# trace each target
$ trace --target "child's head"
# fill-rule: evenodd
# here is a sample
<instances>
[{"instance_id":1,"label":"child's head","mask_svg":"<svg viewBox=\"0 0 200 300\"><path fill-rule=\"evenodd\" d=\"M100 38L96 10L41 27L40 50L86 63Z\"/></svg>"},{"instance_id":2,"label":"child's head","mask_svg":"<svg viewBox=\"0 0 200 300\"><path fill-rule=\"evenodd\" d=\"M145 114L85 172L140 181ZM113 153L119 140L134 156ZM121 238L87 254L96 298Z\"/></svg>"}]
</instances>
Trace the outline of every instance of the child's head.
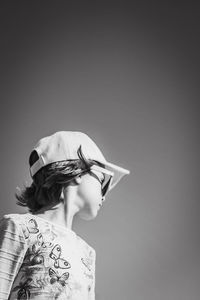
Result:
<instances>
[{"instance_id":1,"label":"child's head","mask_svg":"<svg viewBox=\"0 0 200 300\"><path fill-rule=\"evenodd\" d=\"M35 212L52 204L57 204L63 201L62 193L67 187L73 183L79 183L78 178L84 178L81 183L80 192L81 193L86 205L88 204L87 197L91 201L90 197L95 196L94 186L97 190L100 186L102 190L98 197L104 198L106 193L120 180L122 176L129 173L129 171L107 162L99 149L96 145L87 135L80 132L61 131L56 133L51 136L41 139L37 144L31 153L29 160L30 170L33 181L30 187L27 187L20 195L16 195L19 205L27 206L30 212Z\"/></svg>"}]
</instances>

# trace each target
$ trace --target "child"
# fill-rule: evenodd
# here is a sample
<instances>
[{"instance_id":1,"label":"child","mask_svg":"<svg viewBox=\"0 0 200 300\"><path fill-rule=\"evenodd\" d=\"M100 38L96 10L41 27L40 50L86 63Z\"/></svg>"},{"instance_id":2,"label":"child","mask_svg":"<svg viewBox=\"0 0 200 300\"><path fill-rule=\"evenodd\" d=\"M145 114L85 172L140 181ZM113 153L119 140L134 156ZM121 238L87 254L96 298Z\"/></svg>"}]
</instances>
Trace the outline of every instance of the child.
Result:
<instances>
[{"instance_id":1,"label":"child","mask_svg":"<svg viewBox=\"0 0 200 300\"><path fill-rule=\"evenodd\" d=\"M95 300L95 250L76 234L72 229L73 218L76 214L87 221L95 218L105 198L107 192L111 190L119 181L123 175L129 174L129 171L106 161L102 153L93 141L86 134L79 132L61 131L40 140L32 151L29 159L30 171L33 180L31 186L26 188L20 195L16 195L19 205L27 207L30 212L22 214L6 214L0 221L0 300L28 299L43 300L47 299L72 300Z\"/></svg>"}]
</instances>

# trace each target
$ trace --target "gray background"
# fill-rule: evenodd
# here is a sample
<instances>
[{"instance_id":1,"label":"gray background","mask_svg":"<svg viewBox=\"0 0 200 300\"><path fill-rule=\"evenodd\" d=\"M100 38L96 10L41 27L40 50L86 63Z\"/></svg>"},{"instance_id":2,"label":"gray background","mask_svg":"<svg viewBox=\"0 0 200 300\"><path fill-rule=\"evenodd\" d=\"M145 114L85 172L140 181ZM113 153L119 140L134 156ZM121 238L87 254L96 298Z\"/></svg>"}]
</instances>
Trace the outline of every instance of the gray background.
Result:
<instances>
[{"instance_id":1,"label":"gray background","mask_svg":"<svg viewBox=\"0 0 200 300\"><path fill-rule=\"evenodd\" d=\"M199 255L200 249L199 226L199 87L198 82L199 76L200 24L199 7L191 2L135 2L130 5L124 2L80 1L51 2L39 1L1 1L1 113L1 210L0 215L25 211L16 205L14 195L17 186L31 183L27 162L30 151L38 139L59 130L80 130L92 137L100 147L108 160L130 169L132 173L123 179L120 183L108 196L104 206L95 220L88 222L75 220L73 229L97 250L96 292L96 300L198 300L200 291L200 270Z\"/></svg>"}]
</instances>

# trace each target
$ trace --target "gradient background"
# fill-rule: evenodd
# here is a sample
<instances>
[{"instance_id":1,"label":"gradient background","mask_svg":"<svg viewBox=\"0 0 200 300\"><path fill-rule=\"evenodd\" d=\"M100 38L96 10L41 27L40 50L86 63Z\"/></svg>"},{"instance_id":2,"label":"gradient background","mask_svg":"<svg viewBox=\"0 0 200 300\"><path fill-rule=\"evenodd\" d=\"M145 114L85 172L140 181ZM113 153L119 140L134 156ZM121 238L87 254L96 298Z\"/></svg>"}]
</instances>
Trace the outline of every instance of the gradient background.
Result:
<instances>
[{"instance_id":1,"label":"gradient background","mask_svg":"<svg viewBox=\"0 0 200 300\"><path fill-rule=\"evenodd\" d=\"M104 206L95 220L88 222L75 220L73 229L97 250L96 290L96 300L198 300L200 295L199 176L199 98L200 8L198 4L178 2L136 2L129 4L124 2L78 1L6 1L1 3L1 71L1 92L1 206L0 217L7 213L24 212L22 208L16 206L14 195L17 187L31 182L27 162L30 151L38 139L59 130L80 130L92 137L100 147L108 160L131 170L131 174L123 179L120 183L108 196Z\"/></svg>"}]
</instances>

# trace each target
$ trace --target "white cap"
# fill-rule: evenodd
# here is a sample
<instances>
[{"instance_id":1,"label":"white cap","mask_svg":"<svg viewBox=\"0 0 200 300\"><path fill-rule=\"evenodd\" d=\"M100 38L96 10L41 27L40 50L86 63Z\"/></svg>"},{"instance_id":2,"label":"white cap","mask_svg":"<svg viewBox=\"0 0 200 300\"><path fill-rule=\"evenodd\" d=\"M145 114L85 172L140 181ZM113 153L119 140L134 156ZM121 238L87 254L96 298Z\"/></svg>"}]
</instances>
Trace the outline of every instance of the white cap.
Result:
<instances>
[{"instance_id":1,"label":"white cap","mask_svg":"<svg viewBox=\"0 0 200 300\"><path fill-rule=\"evenodd\" d=\"M50 136L45 137L39 140L33 150L37 152L39 157L37 161L30 167L31 176L33 176L43 167L51 163L68 160L76 159L80 159L77 152L81 145L82 152L86 159L94 160L105 165L105 168L113 172L114 174L111 185L109 189L110 190L118 183L123 176L129 174L130 171L107 161L100 150L94 142L89 136L84 133L80 132L68 131L59 131Z\"/></svg>"}]
</instances>

